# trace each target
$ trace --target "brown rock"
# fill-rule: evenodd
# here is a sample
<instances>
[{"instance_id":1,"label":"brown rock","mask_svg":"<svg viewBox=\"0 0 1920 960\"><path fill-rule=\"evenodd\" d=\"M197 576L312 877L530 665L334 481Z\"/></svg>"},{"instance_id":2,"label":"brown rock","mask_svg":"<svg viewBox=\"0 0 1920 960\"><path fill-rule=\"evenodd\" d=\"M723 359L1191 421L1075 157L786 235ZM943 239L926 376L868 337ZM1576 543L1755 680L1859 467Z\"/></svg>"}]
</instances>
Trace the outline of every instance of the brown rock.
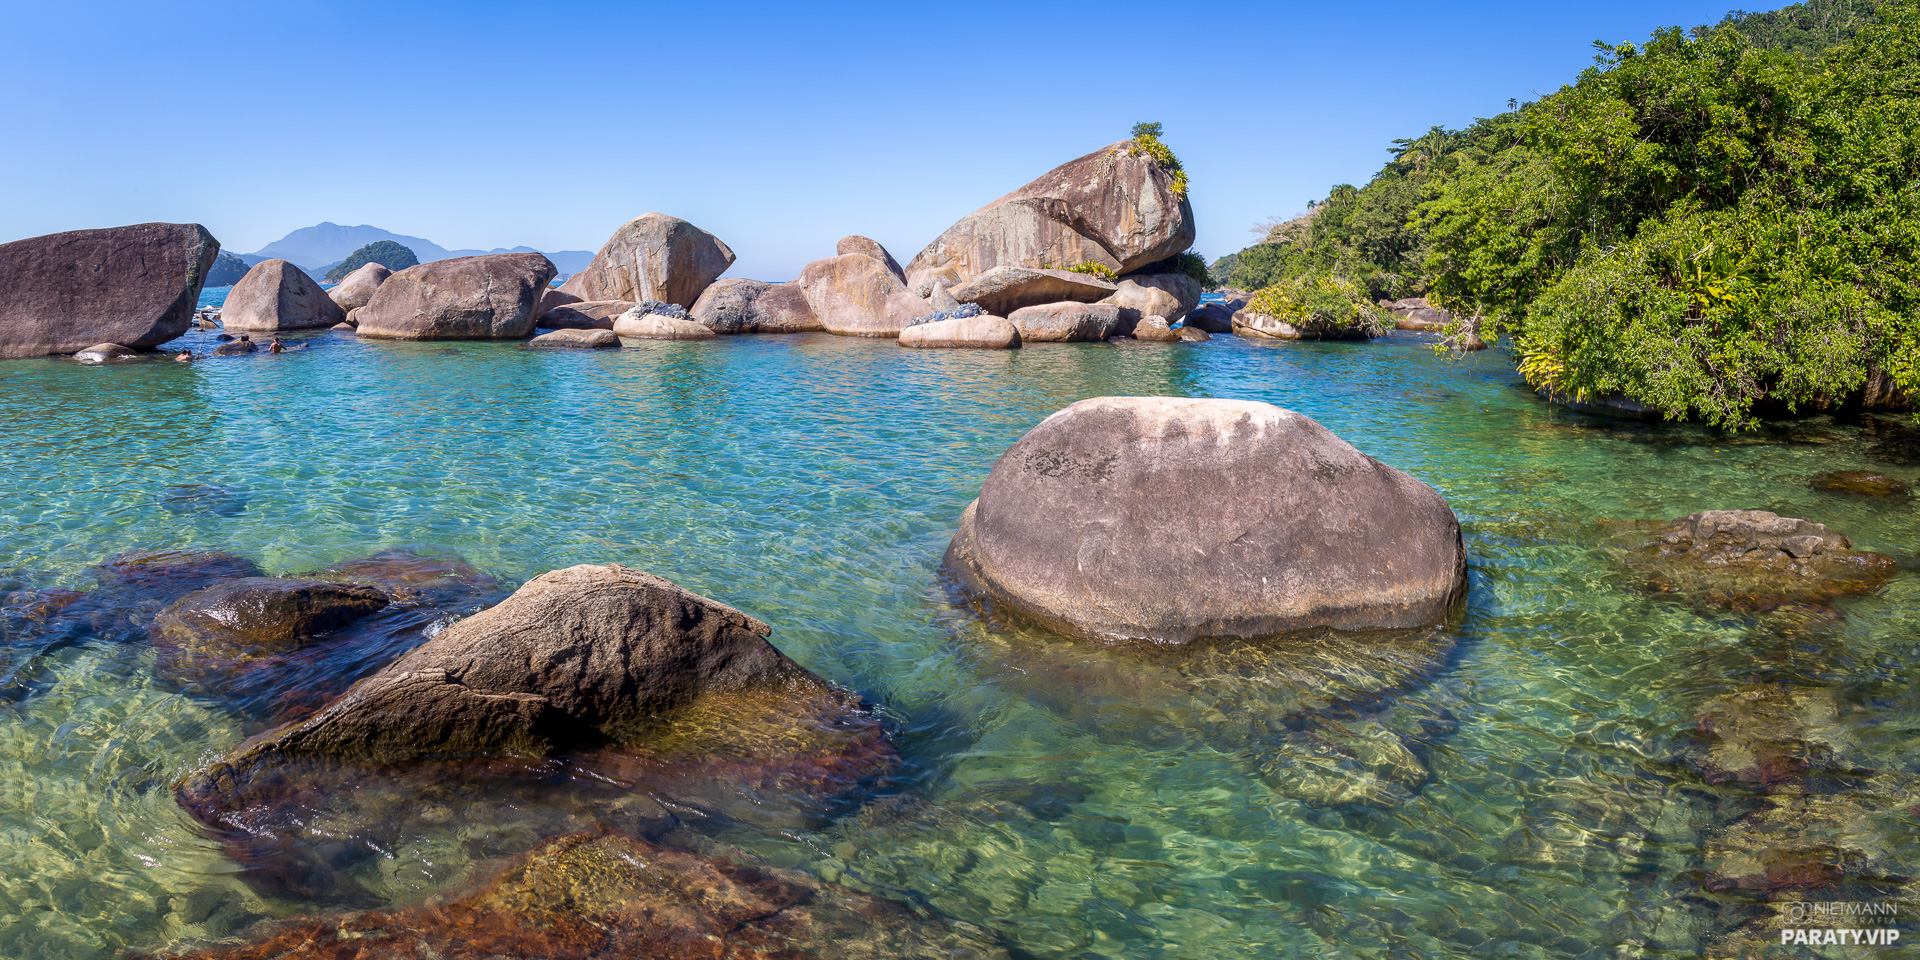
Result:
<instances>
[{"instance_id":1,"label":"brown rock","mask_svg":"<svg viewBox=\"0 0 1920 960\"><path fill-rule=\"evenodd\" d=\"M8 291L0 303L0 358L69 354L103 342L139 349L150 348L183 335L191 324L199 293L219 250L219 243L199 224L149 223L123 227L73 231L0 244L0 288Z\"/></svg>"},{"instance_id":2,"label":"brown rock","mask_svg":"<svg viewBox=\"0 0 1920 960\"><path fill-rule=\"evenodd\" d=\"M328 291L328 296L344 311L352 311L367 304L379 286L392 276L392 271L380 263L367 263L346 275L332 290Z\"/></svg>"},{"instance_id":3,"label":"brown rock","mask_svg":"<svg viewBox=\"0 0 1920 960\"><path fill-rule=\"evenodd\" d=\"M621 347L620 337L610 329L581 329L563 328L535 337L528 342L528 346L534 348L616 349Z\"/></svg>"},{"instance_id":4,"label":"brown rock","mask_svg":"<svg viewBox=\"0 0 1920 960\"><path fill-rule=\"evenodd\" d=\"M1014 311L1008 319L1018 330L1023 342L1101 342L1114 335L1120 324L1120 308L1110 304L1093 304L1068 301L1027 307Z\"/></svg>"},{"instance_id":5,"label":"brown rock","mask_svg":"<svg viewBox=\"0 0 1920 960\"><path fill-rule=\"evenodd\" d=\"M1065 301L1094 302L1113 294L1115 285L1091 275L1062 270L1000 266L983 272L950 291L953 298L960 303L977 302L990 313L1006 316L1022 308Z\"/></svg>"},{"instance_id":6,"label":"brown rock","mask_svg":"<svg viewBox=\"0 0 1920 960\"><path fill-rule=\"evenodd\" d=\"M689 311L691 318L720 334L788 333L823 329L807 304L804 293L796 283L772 284L741 278L724 278L709 286Z\"/></svg>"},{"instance_id":7,"label":"brown rock","mask_svg":"<svg viewBox=\"0 0 1920 960\"><path fill-rule=\"evenodd\" d=\"M1904 497L1910 494L1910 485L1877 471L1865 470L1829 471L1816 477L1811 484L1814 489L1876 497Z\"/></svg>"},{"instance_id":8,"label":"brown rock","mask_svg":"<svg viewBox=\"0 0 1920 960\"><path fill-rule=\"evenodd\" d=\"M570 277L560 290L585 300L623 300L637 302L651 299L687 307L694 303L702 291L734 262L734 254L720 239L684 220L658 213L648 213L623 225L602 247L588 267Z\"/></svg>"},{"instance_id":9,"label":"brown rock","mask_svg":"<svg viewBox=\"0 0 1920 960\"><path fill-rule=\"evenodd\" d=\"M906 275L903 269L885 248L875 240L860 235L850 235L839 240L836 245L836 255L859 254L871 257L883 263L892 274L904 285L906 281Z\"/></svg>"},{"instance_id":10,"label":"brown rock","mask_svg":"<svg viewBox=\"0 0 1920 960\"><path fill-rule=\"evenodd\" d=\"M1120 330L1124 333L1132 332L1133 327L1146 317L1157 316L1170 320L1173 314L1182 312L1182 303L1176 295L1158 287L1141 284L1135 278L1125 278L1120 281L1113 293L1100 302L1120 307Z\"/></svg>"},{"instance_id":11,"label":"brown rock","mask_svg":"<svg viewBox=\"0 0 1920 960\"><path fill-rule=\"evenodd\" d=\"M319 284L292 263L275 259L259 262L230 290L222 311L222 325L228 330L263 332L329 327L345 321L346 313Z\"/></svg>"},{"instance_id":12,"label":"brown rock","mask_svg":"<svg viewBox=\"0 0 1920 960\"><path fill-rule=\"evenodd\" d=\"M1711 606L1742 610L1771 609L1787 604L1816 603L1835 597L1872 591L1899 569L1892 557L1852 549L1851 540L1821 524L1758 510L1713 510L1694 514L1660 527L1650 539L1638 536L1626 554L1627 563L1657 592L1682 594Z\"/></svg>"},{"instance_id":13,"label":"brown rock","mask_svg":"<svg viewBox=\"0 0 1920 960\"><path fill-rule=\"evenodd\" d=\"M717 335L710 328L694 321L652 312L643 312L639 306L615 319L612 332L620 336L642 339L677 340L704 340L715 339Z\"/></svg>"},{"instance_id":14,"label":"brown rock","mask_svg":"<svg viewBox=\"0 0 1920 960\"><path fill-rule=\"evenodd\" d=\"M1120 300L1123 307L1132 306L1145 310L1141 316L1161 315L1171 324L1180 322L1199 306L1204 290L1198 282L1184 274L1133 274L1119 278L1119 284L1124 285L1130 282L1140 288L1160 291L1169 295L1174 303L1170 312L1161 312L1166 306L1163 300L1152 304L1153 309L1147 310L1145 304L1130 304ZM1115 296L1122 298L1127 297L1116 289Z\"/></svg>"},{"instance_id":15,"label":"brown rock","mask_svg":"<svg viewBox=\"0 0 1920 960\"><path fill-rule=\"evenodd\" d=\"M584 302L583 299L554 286L549 285L542 293L536 308L536 322L548 312L559 307Z\"/></svg>"},{"instance_id":16,"label":"brown rock","mask_svg":"<svg viewBox=\"0 0 1920 960\"><path fill-rule=\"evenodd\" d=\"M1132 141L1122 141L1067 163L962 219L919 253L906 269L916 290L923 277L949 268L955 281L963 282L996 266L1040 267L1095 262L1121 275L1174 255L1190 247L1196 233L1190 204L1174 193L1171 176L1149 157L1131 154Z\"/></svg>"},{"instance_id":17,"label":"brown rock","mask_svg":"<svg viewBox=\"0 0 1920 960\"><path fill-rule=\"evenodd\" d=\"M1166 319L1159 316L1147 316L1136 325L1132 334L1136 340L1156 342L1180 342L1180 334L1170 328Z\"/></svg>"},{"instance_id":18,"label":"brown rock","mask_svg":"<svg viewBox=\"0 0 1920 960\"><path fill-rule=\"evenodd\" d=\"M797 282L811 312L828 332L840 335L879 337L896 337L913 319L933 312L927 301L913 294L879 260L860 254L847 254L812 262L806 266Z\"/></svg>"},{"instance_id":19,"label":"brown rock","mask_svg":"<svg viewBox=\"0 0 1920 960\"><path fill-rule=\"evenodd\" d=\"M754 301L755 331L761 333L783 333L826 330L825 326L814 313L798 280L772 285Z\"/></svg>"},{"instance_id":20,"label":"brown rock","mask_svg":"<svg viewBox=\"0 0 1920 960\"><path fill-rule=\"evenodd\" d=\"M627 301L576 301L549 310L538 319L535 327L548 329L611 330L618 317L634 307L634 303Z\"/></svg>"},{"instance_id":21,"label":"brown rock","mask_svg":"<svg viewBox=\"0 0 1920 960\"><path fill-rule=\"evenodd\" d=\"M1232 333L1232 312L1219 303L1203 303L1185 317L1185 325L1189 328L1201 330L1211 334Z\"/></svg>"},{"instance_id":22,"label":"brown rock","mask_svg":"<svg viewBox=\"0 0 1920 960\"><path fill-rule=\"evenodd\" d=\"M1211 339L1211 335L1204 330L1189 326L1183 326L1176 331L1181 342L1203 342Z\"/></svg>"},{"instance_id":23,"label":"brown rock","mask_svg":"<svg viewBox=\"0 0 1920 960\"><path fill-rule=\"evenodd\" d=\"M1902 411L1914 409L1916 405L1913 398L1899 388L1885 371L1876 367L1870 367L1868 381L1862 393L1862 401L1866 409Z\"/></svg>"},{"instance_id":24,"label":"brown rock","mask_svg":"<svg viewBox=\"0 0 1920 960\"><path fill-rule=\"evenodd\" d=\"M1396 329L1420 332L1442 331L1453 319L1449 312L1432 306L1426 298L1407 298L1390 303L1387 308L1394 314Z\"/></svg>"},{"instance_id":25,"label":"brown rock","mask_svg":"<svg viewBox=\"0 0 1920 960\"><path fill-rule=\"evenodd\" d=\"M995 465L946 552L945 566L965 589L1000 612L1014 612L1061 632L1085 637L1183 642L1205 637L1263 636L1321 626L1353 630L1419 627L1445 618L1466 588L1464 550L1456 518L1433 489L1356 451L1310 418L1263 403L1206 399L1102 397L1078 402L1052 415L1013 445ZM1195 488L1212 491L1206 499L1186 495Z\"/></svg>"},{"instance_id":26,"label":"brown rock","mask_svg":"<svg viewBox=\"0 0 1920 960\"><path fill-rule=\"evenodd\" d=\"M1322 331L1299 328L1286 321L1242 307L1232 315L1232 333L1252 339L1309 340L1370 340L1374 334L1365 327L1357 324L1353 326Z\"/></svg>"},{"instance_id":27,"label":"brown rock","mask_svg":"<svg viewBox=\"0 0 1920 960\"><path fill-rule=\"evenodd\" d=\"M521 339L534 328L534 310L556 269L550 261L539 253L506 253L459 258L420 264L397 272L378 288L370 303L356 311L357 333L364 337L419 340L462 339Z\"/></svg>"},{"instance_id":28,"label":"brown rock","mask_svg":"<svg viewBox=\"0 0 1920 960\"><path fill-rule=\"evenodd\" d=\"M1019 331L1007 319L986 314L971 317L942 320L908 326L898 335L901 347L926 348L1013 349L1021 346Z\"/></svg>"}]
</instances>

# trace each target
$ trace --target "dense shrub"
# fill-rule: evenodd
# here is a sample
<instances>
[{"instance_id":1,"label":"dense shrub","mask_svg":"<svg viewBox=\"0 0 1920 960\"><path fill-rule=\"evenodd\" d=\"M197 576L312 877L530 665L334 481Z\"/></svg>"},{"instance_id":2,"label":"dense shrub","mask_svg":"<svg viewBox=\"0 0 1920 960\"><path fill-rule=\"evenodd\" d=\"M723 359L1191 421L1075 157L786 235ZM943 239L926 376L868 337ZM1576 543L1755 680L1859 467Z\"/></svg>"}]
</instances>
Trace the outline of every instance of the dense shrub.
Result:
<instances>
[{"instance_id":1,"label":"dense shrub","mask_svg":"<svg viewBox=\"0 0 1920 960\"><path fill-rule=\"evenodd\" d=\"M392 240L381 240L359 248L325 274L323 282L338 283L348 274L369 263L377 263L394 272L419 264L417 257L410 248Z\"/></svg>"},{"instance_id":2,"label":"dense shrub","mask_svg":"<svg viewBox=\"0 0 1920 960\"><path fill-rule=\"evenodd\" d=\"M1364 287L1349 278L1323 271L1312 271L1277 283L1255 293L1246 307L1247 311L1266 315L1285 322L1305 332L1326 335L1357 328L1371 336L1379 336L1392 326L1390 317L1368 299Z\"/></svg>"}]
</instances>

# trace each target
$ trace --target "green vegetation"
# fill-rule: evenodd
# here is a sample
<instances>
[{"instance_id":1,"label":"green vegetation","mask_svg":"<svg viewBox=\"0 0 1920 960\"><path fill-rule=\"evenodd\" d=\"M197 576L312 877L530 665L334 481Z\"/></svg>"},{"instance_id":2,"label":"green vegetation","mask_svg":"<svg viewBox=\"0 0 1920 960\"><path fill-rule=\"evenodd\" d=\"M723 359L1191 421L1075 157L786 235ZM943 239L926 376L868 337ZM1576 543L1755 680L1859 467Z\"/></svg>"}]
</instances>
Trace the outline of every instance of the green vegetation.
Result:
<instances>
[{"instance_id":1,"label":"green vegetation","mask_svg":"<svg viewBox=\"0 0 1920 960\"><path fill-rule=\"evenodd\" d=\"M1118 278L1114 270L1102 264L1092 261L1083 261L1064 268L1067 271L1094 276L1111 283Z\"/></svg>"},{"instance_id":2,"label":"green vegetation","mask_svg":"<svg viewBox=\"0 0 1920 960\"><path fill-rule=\"evenodd\" d=\"M392 271L397 271L419 264L417 257L411 249L397 242L389 240L380 240L367 245L355 251L326 273L323 282L338 283L349 273L369 263L377 263Z\"/></svg>"},{"instance_id":3,"label":"green vegetation","mask_svg":"<svg viewBox=\"0 0 1920 960\"><path fill-rule=\"evenodd\" d=\"M1920 0L1898 0L1873 8L1831 0L1764 14L1735 14L1715 28L1659 30L1646 45L1600 46L1596 64L1566 88L1459 132L1440 129L1395 144L1389 164L1363 188L1337 187L1303 216L1266 226L1264 240L1228 261L1228 285L1259 288L1324 271L1350 279L1378 298L1423 291L1458 314L1477 317L1480 336L1507 335L1529 384L1582 396L1625 394L1677 418L1751 427L1760 416L1831 405L1858 391L1876 367L1909 394L1920 394Z\"/></svg>"},{"instance_id":4,"label":"green vegetation","mask_svg":"<svg viewBox=\"0 0 1920 960\"><path fill-rule=\"evenodd\" d=\"M1271 316L1305 332L1329 335L1356 328L1371 336L1379 336L1392 326L1391 317L1367 299L1366 290L1350 278L1325 270L1313 270L1266 287L1253 296L1246 309L1251 312Z\"/></svg>"},{"instance_id":5,"label":"green vegetation","mask_svg":"<svg viewBox=\"0 0 1920 960\"><path fill-rule=\"evenodd\" d=\"M1143 274L1183 274L1195 280L1204 289L1211 289L1218 285L1217 279L1209 269L1205 258L1197 252L1187 251L1142 267L1135 272Z\"/></svg>"},{"instance_id":6,"label":"green vegetation","mask_svg":"<svg viewBox=\"0 0 1920 960\"><path fill-rule=\"evenodd\" d=\"M205 286L231 286L245 276L249 269L248 265L236 256L224 252L219 254L206 279Z\"/></svg>"},{"instance_id":7,"label":"green vegetation","mask_svg":"<svg viewBox=\"0 0 1920 960\"><path fill-rule=\"evenodd\" d=\"M1144 155L1155 161L1160 167L1168 172L1172 179L1172 192L1177 196L1185 198L1189 183L1188 176L1175 155L1159 138L1162 132L1162 125L1158 123L1138 123L1132 128L1130 155Z\"/></svg>"}]
</instances>

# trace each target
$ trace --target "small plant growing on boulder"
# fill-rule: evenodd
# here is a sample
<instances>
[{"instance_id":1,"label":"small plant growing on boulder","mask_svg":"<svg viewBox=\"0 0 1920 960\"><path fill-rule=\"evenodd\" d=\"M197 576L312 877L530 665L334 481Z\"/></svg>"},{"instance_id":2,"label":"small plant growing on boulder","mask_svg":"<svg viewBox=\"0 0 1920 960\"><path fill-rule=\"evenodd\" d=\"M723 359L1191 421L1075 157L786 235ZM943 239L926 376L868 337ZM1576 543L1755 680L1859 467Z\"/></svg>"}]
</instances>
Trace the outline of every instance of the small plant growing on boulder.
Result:
<instances>
[{"instance_id":1,"label":"small plant growing on boulder","mask_svg":"<svg viewBox=\"0 0 1920 960\"><path fill-rule=\"evenodd\" d=\"M1273 317L1303 331L1325 334L1346 330L1358 330L1370 337L1383 335L1392 325L1389 315L1369 301L1366 289L1350 278L1323 271L1313 271L1255 292L1246 309L1251 312Z\"/></svg>"},{"instance_id":2,"label":"small plant growing on boulder","mask_svg":"<svg viewBox=\"0 0 1920 960\"><path fill-rule=\"evenodd\" d=\"M1163 128L1160 123L1138 123L1132 128L1130 155L1145 155L1154 161L1172 177L1172 192L1183 199L1187 193L1189 180L1177 157L1159 138Z\"/></svg>"},{"instance_id":3,"label":"small plant growing on boulder","mask_svg":"<svg viewBox=\"0 0 1920 960\"><path fill-rule=\"evenodd\" d=\"M1117 281L1117 275L1114 270L1094 261L1084 261L1064 268L1071 272L1094 276L1109 282Z\"/></svg>"}]
</instances>

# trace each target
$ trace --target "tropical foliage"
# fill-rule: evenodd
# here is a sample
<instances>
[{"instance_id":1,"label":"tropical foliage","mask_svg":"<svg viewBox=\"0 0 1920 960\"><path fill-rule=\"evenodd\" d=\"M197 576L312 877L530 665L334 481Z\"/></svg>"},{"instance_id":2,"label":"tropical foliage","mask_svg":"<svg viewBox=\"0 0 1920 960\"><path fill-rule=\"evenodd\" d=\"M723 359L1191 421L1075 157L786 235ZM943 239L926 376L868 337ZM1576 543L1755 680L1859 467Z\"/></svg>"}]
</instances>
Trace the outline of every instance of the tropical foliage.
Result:
<instances>
[{"instance_id":1,"label":"tropical foliage","mask_svg":"<svg viewBox=\"0 0 1920 960\"><path fill-rule=\"evenodd\" d=\"M338 283L349 273L369 263L377 263L392 271L397 271L419 264L417 257L410 248L392 240L380 240L359 248L325 274L324 283Z\"/></svg>"},{"instance_id":2,"label":"tropical foliage","mask_svg":"<svg viewBox=\"0 0 1920 960\"><path fill-rule=\"evenodd\" d=\"M249 266L237 256L223 252L219 254L203 285L213 287L230 286L239 282L249 270Z\"/></svg>"},{"instance_id":3,"label":"tropical foliage","mask_svg":"<svg viewBox=\"0 0 1920 960\"><path fill-rule=\"evenodd\" d=\"M1387 315L1367 299L1365 289L1351 279L1329 271L1315 270L1271 285L1255 293L1246 308L1249 312L1261 314L1283 321L1304 332L1330 334L1358 328L1369 336L1378 336L1392 325Z\"/></svg>"},{"instance_id":4,"label":"tropical foliage","mask_svg":"<svg viewBox=\"0 0 1920 960\"><path fill-rule=\"evenodd\" d=\"M1133 155L1144 155L1152 159L1172 177L1171 189L1176 196L1185 197L1189 186L1189 179L1180 162L1170 149L1159 138L1163 131L1161 123L1139 123L1134 126L1131 133L1132 145L1128 151Z\"/></svg>"}]
</instances>

